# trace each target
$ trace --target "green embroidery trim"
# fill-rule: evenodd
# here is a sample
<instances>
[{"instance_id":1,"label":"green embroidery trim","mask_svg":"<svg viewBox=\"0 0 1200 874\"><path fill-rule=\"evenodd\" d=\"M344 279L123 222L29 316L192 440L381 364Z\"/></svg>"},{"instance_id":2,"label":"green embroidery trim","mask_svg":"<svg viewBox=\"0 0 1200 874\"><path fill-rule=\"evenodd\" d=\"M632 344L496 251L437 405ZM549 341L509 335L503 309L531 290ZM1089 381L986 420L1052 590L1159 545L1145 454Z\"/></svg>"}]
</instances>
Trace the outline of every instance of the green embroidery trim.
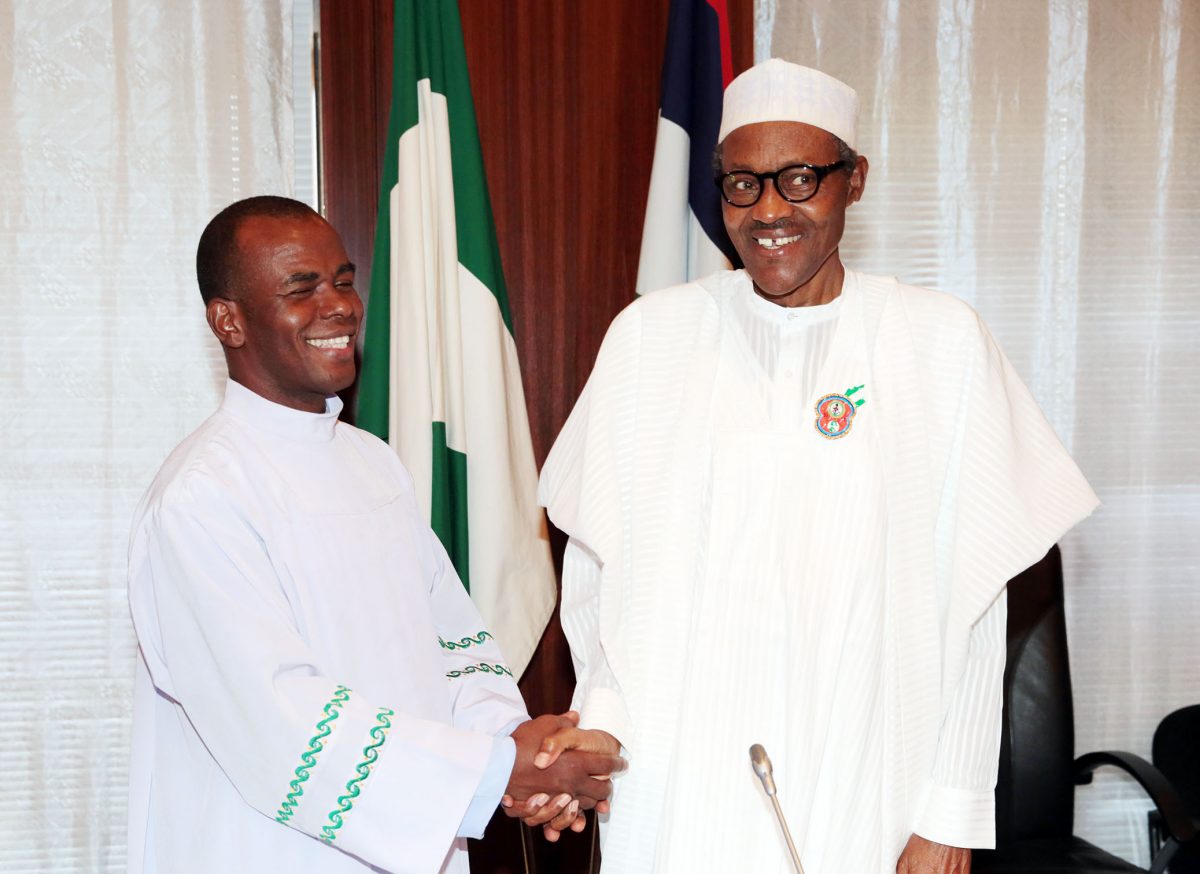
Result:
<instances>
[{"instance_id":1,"label":"green embroidery trim","mask_svg":"<svg viewBox=\"0 0 1200 874\"><path fill-rule=\"evenodd\" d=\"M463 637L459 642L447 642L439 636L438 641L440 646L444 649L452 651L458 649L465 649L475 645L481 645L487 640L494 639L488 631L485 630L480 632L474 637L469 636Z\"/></svg>"},{"instance_id":2,"label":"green embroidery trim","mask_svg":"<svg viewBox=\"0 0 1200 874\"><path fill-rule=\"evenodd\" d=\"M351 690L338 684L334 695L324 708L324 716L316 725L316 733L309 741L309 748L301 754L301 764L294 770L295 777L289 784L290 790L275 817L278 822L287 823L298 805L303 792L303 785L309 778L309 771L315 766L317 757L323 749L325 740L331 734L334 721L339 717L339 711L349 700Z\"/></svg>"},{"instance_id":3,"label":"green embroidery trim","mask_svg":"<svg viewBox=\"0 0 1200 874\"><path fill-rule=\"evenodd\" d=\"M511 670L504 665L498 664L479 663L475 665L470 665L460 670L452 670L446 673L447 679L454 679L479 672L500 675L506 675L513 678Z\"/></svg>"},{"instance_id":4,"label":"green embroidery trim","mask_svg":"<svg viewBox=\"0 0 1200 874\"><path fill-rule=\"evenodd\" d=\"M332 843L336 838L336 833L344 824L343 816L349 813L353 806L353 801L361 792L360 785L368 778L391 727L390 717L395 715L394 710L384 707L378 711L376 717L377 725L371 729L369 735L373 741L363 749L363 760L355 767L356 775L346 783L346 794L338 797L337 801L338 807L329 814L330 823L322 827L321 841Z\"/></svg>"},{"instance_id":5,"label":"green embroidery trim","mask_svg":"<svg viewBox=\"0 0 1200 874\"><path fill-rule=\"evenodd\" d=\"M848 398L865 387L865 383L849 389L845 392L845 396ZM865 399L860 399L854 402L855 407L860 407L867 402Z\"/></svg>"}]
</instances>

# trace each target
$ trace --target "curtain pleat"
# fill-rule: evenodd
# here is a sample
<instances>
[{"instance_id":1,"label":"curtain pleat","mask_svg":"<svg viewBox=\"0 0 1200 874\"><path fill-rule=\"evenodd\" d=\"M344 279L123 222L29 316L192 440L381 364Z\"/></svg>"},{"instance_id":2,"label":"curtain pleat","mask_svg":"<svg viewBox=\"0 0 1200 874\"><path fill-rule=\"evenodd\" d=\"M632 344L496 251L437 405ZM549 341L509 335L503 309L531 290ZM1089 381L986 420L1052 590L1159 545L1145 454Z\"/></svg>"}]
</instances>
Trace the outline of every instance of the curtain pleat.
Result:
<instances>
[{"instance_id":1,"label":"curtain pleat","mask_svg":"<svg viewBox=\"0 0 1200 874\"><path fill-rule=\"evenodd\" d=\"M240 196L292 190L291 0L208 0L192 3L145 0L5 0L0 5L0 259L5 278L0 341L0 671L3 683L0 760L7 787L0 800L0 870L7 872L123 871L130 712L135 648L125 595L125 546L133 507L168 451L215 408L224 376L219 350L206 325L194 273L194 248L203 225L220 208Z\"/></svg>"}]
</instances>

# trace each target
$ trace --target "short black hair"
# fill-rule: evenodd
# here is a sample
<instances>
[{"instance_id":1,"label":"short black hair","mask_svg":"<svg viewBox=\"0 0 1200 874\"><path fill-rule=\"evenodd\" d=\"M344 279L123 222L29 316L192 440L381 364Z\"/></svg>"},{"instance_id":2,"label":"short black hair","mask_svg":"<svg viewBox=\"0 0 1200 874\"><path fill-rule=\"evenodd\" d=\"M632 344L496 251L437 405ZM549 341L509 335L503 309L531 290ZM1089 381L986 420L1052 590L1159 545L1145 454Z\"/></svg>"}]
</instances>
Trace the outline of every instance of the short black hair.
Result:
<instances>
[{"instance_id":1,"label":"short black hair","mask_svg":"<svg viewBox=\"0 0 1200 874\"><path fill-rule=\"evenodd\" d=\"M197 279L201 295L205 304L216 298L232 299L238 297L235 279L238 272L239 253L237 243L237 233L243 222L254 217L285 219L300 219L320 216L309 205L293 199L271 195L249 197L227 206L210 221L202 233L197 247L196 262Z\"/></svg>"},{"instance_id":2,"label":"short black hair","mask_svg":"<svg viewBox=\"0 0 1200 874\"><path fill-rule=\"evenodd\" d=\"M856 165L858 153L848 146L846 142L833 134L836 147L838 151L838 160L845 165L844 169L847 173L852 172ZM714 179L720 180L723 172L723 141L714 148L712 156L712 168Z\"/></svg>"}]
</instances>

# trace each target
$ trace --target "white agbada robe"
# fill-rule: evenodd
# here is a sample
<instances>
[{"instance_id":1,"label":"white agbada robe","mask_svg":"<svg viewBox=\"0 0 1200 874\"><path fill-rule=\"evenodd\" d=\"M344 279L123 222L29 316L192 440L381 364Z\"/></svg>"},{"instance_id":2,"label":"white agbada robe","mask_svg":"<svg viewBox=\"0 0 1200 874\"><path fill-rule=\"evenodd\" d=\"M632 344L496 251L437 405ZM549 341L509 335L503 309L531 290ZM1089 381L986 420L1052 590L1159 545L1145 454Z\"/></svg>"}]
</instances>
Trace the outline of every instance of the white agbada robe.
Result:
<instances>
[{"instance_id":1,"label":"white agbada robe","mask_svg":"<svg viewBox=\"0 0 1200 874\"><path fill-rule=\"evenodd\" d=\"M991 845L1005 640L1004 584L1094 507L1096 499L973 311L950 297L851 272L835 304L793 313L757 298L741 270L649 295L626 309L609 330L592 376L545 466L540 493L555 523L571 536L564 562L562 619L576 663L584 725L607 729L624 743L631 770L616 781L613 814L602 835L605 868L616 872L791 870L767 800L749 766L749 744L763 742L773 758L781 797L808 874L890 871L911 832L958 847ZM833 440L816 429L816 403L831 393L862 401L845 433Z\"/></svg>"},{"instance_id":2,"label":"white agbada robe","mask_svg":"<svg viewBox=\"0 0 1200 874\"><path fill-rule=\"evenodd\" d=\"M331 397L324 414L312 414L271 403L231 380L222 407L170 455L137 510L130 547L129 595L139 646L130 795L130 870L154 872L362 871L370 869L403 872L468 871L464 840L456 837L493 753L496 737L527 717L519 691L435 535L420 518L410 477L391 450L373 436L336 421L341 402Z\"/></svg>"}]
</instances>

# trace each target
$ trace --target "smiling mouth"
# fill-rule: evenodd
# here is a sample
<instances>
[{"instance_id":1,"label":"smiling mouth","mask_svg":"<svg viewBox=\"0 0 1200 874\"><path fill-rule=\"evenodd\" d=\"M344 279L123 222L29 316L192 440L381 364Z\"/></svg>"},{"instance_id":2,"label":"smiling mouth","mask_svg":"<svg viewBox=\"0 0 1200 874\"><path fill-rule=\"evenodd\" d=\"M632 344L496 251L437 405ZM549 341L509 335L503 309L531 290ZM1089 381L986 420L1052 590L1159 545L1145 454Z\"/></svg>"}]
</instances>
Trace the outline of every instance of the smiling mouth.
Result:
<instances>
[{"instance_id":1,"label":"smiling mouth","mask_svg":"<svg viewBox=\"0 0 1200 874\"><path fill-rule=\"evenodd\" d=\"M802 235L797 235L793 236L776 238L754 238L754 241L762 248L769 250L774 249L797 242L802 239Z\"/></svg>"},{"instance_id":2,"label":"smiling mouth","mask_svg":"<svg viewBox=\"0 0 1200 874\"><path fill-rule=\"evenodd\" d=\"M319 349L344 349L348 348L351 338L348 334L338 337L315 339L311 339L305 340L308 344Z\"/></svg>"}]
</instances>

